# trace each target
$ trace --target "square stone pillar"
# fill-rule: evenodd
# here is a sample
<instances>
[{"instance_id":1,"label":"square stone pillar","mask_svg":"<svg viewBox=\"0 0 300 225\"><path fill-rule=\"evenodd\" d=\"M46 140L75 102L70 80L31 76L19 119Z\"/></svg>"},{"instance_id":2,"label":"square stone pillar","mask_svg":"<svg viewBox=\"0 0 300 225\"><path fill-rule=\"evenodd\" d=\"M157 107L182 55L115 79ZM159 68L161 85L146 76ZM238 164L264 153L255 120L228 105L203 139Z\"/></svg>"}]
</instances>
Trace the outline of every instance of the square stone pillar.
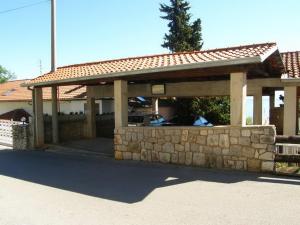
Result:
<instances>
[{"instance_id":1,"label":"square stone pillar","mask_svg":"<svg viewBox=\"0 0 300 225\"><path fill-rule=\"evenodd\" d=\"M114 83L114 98L115 122L115 128L124 127L128 126L128 87L127 81L121 80L115 80Z\"/></svg>"},{"instance_id":2,"label":"square stone pillar","mask_svg":"<svg viewBox=\"0 0 300 225\"><path fill-rule=\"evenodd\" d=\"M87 87L87 105L86 109L87 127L87 131L86 136L87 134L87 138L92 138L90 139L96 138L96 113L95 102L95 98L93 97L92 88L88 86Z\"/></svg>"},{"instance_id":3,"label":"square stone pillar","mask_svg":"<svg viewBox=\"0 0 300 225\"><path fill-rule=\"evenodd\" d=\"M284 115L283 134L286 135L290 136L296 134L297 120L297 87L295 86L288 86L284 87Z\"/></svg>"},{"instance_id":4,"label":"square stone pillar","mask_svg":"<svg viewBox=\"0 0 300 225\"><path fill-rule=\"evenodd\" d=\"M253 124L256 125L262 125L262 89L260 86L255 92L255 93L253 97Z\"/></svg>"},{"instance_id":5,"label":"square stone pillar","mask_svg":"<svg viewBox=\"0 0 300 225\"><path fill-rule=\"evenodd\" d=\"M38 87L35 87L34 90L34 102L33 100L34 106L34 119L35 125L34 123L35 135L35 147L37 147L38 148L43 146L44 144L44 125L43 106L43 93L42 88Z\"/></svg>"},{"instance_id":6,"label":"square stone pillar","mask_svg":"<svg viewBox=\"0 0 300 225\"><path fill-rule=\"evenodd\" d=\"M238 72L234 73L231 73L230 76L230 117L231 125L234 126L245 126L246 124L246 107L247 85L247 76L246 72Z\"/></svg>"},{"instance_id":7,"label":"square stone pillar","mask_svg":"<svg viewBox=\"0 0 300 225\"><path fill-rule=\"evenodd\" d=\"M51 88L52 96L52 140L54 144L57 144L59 141L58 121L58 109L57 92L57 88L58 87L54 86Z\"/></svg>"}]
</instances>

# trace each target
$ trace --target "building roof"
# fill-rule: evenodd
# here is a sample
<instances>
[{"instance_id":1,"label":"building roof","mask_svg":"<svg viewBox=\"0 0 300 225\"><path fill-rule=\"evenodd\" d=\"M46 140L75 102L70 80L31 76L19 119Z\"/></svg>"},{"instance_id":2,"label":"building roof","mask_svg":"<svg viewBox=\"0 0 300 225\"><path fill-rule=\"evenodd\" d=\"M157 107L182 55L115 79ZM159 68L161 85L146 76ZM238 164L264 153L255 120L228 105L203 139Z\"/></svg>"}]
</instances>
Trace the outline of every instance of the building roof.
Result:
<instances>
[{"instance_id":1,"label":"building roof","mask_svg":"<svg viewBox=\"0 0 300 225\"><path fill-rule=\"evenodd\" d=\"M31 115L23 109L17 109L1 114L0 116L0 120L6 120L21 121L21 118L24 117L25 117L27 123L28 121L29 123L29 119L28 119Z\"/></svg>"},{"instance_id":2,"label":"building roof","mask_svg":"<svg viewBox=\"0 0 300 225\"><path fill-rule=\"evenodd\" d=\"M264 62L266 58L276 51L278 51L276 43L266 43L262 44L257 44L234 47L222 48L210 50L199 51L156 55L128 58L119 59L72 65L60 67L54 72L47 73L32 80L27 82L24 86L45 86L60 83L70 83L82 80L88 80L108 78L113 78L125 76L151 73L190 69L215 67L220 66L239 65Z\"/></svg>"},{"instance_id":3,"label":"building roof","mask_svg":"<svg viewBox=\"0 0 300 225\"><path fill-rule=\"evenodd\" d=\"M31 80L16 80L14 81L9 81L0 85L0 102L9 101L31 101L32 99L32 94L31 90L28 90L27 87L23 87L19 86L23 83ZM72 85L68 86L60 86L59 89L59 99L62 100L81 99L86 97L86 87L84 86L75 85ZM43 88L43 99L46 100L51 100L51 88Z\"/></svg>"},{"instance_id":4,"label":"building roof","mask_svg":"<svg viewBox=\"0 0 300 225\"><path fill-rule=\"evenodd\" d=\"M281 53L282 58L284 65L286 69L287 74L289 78L300 78L300 51L296 51L292 52L285 52Z\"/></svg>"}]
</instances>

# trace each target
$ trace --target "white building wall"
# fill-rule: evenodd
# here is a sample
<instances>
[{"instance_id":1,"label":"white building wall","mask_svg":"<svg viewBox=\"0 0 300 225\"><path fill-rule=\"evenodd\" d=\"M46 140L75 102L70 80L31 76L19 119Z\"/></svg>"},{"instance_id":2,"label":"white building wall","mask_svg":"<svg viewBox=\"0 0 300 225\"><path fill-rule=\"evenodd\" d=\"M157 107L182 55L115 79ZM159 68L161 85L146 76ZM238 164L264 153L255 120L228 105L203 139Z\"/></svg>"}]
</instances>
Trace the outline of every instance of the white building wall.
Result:
<instances>
[{"instance_id":1,"label":"white building wall","mask_svg":"<svg viewBox=\"0 0 300 225\"><path fill-rule=\"evenodd\" d=\"M72 101L60 101L60 108L59 106L60 112L67 114L71 112L75 113L84 112L84 106L87 102L84 100L74 100ZM32 106L32 102L0 102L0 115L7 112L17 109L23 109L32 115L33 113ZM114 108L113 100L96 100L96 103L99 104L99 112L100 114L104 113L113 112ZM52 115L52 105L51 101L45 101L43 104L43 110L44 114Z\"/></svg>"}]
</instances>

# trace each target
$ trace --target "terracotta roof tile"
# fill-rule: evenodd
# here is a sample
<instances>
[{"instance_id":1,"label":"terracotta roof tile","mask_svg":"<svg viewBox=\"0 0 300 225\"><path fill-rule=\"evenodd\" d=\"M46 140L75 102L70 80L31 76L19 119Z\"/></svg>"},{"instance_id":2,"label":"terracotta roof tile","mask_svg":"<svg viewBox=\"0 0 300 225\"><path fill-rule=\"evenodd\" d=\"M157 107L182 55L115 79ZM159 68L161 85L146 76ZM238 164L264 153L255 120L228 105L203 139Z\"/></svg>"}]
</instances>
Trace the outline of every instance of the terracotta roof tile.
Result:
<instances>
[{"instance_id":1,"label":"terracotta roof tile","mask_svg":"<svg viewBox=\"0 0 300 225\"><path fill-rule=\"evenodd\" d=\"M25 82L27 82L30 80L18 80L14 81L9 81L0 85L0 102L7 101L31 101L32 99L32 92L25 87L21 87L20 85ZM82 98L82 96L85 96L86 90L86 86L72 85L70 86L60 86L59 89L59 99L62 100L68 100L78 98ZM51 88L43 88L43 99L46 100L51 100Z\"/></svg>"},{"instance_id":2,"label":"terracotta roof tile","mask_svg":"<svg viewBox=\"0 0 300 225\"><path fill-rule=\"evenodd\" d=\"M191 52L186 52L170 54L154 55L120 59L103 61L88 63L71 65L58 68L55 73L48 73L38 77L26 83L34 84L52 81L60 81L82 77L88 77L106 75L114 73L123 72L162 68L173 66L177 66L191 64L224 60L238 59L243 58L261 56L265 54L269 50L277 46L275 43L266 43L264 44L257 44L234 47Z\"/></svg>"},{"instance_id":3,"label":"terracotta roof tile","mask_svg":"<svg viewBox=\"0 0 300 225\"><path fill-rule=\"evenodd\" d=\"M287 52L281 53L282 59L285 67L288 74L288 77L293 78L300 78L300 51L297 51L293 52Z\"/></svg>"}]
</instances>

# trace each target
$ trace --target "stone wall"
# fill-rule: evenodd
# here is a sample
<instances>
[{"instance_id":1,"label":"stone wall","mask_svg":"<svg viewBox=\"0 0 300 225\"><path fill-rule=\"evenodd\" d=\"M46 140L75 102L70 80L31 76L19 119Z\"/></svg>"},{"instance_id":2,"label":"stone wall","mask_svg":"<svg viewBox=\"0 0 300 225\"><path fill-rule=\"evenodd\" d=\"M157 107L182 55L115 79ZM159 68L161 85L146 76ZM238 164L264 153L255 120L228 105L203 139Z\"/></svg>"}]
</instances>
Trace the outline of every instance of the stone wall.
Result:
<instances>
[{"instance_id":1,"label":"stone wall","mask_svg":"<svg viewBox=\"0 0 300 225\"><path fill-rule=\"evenodd\" d=\"M59 115L58 119L59 139L61 142L72 140L85 139L87 135L87 125L86 116L83 114L79 114L77 115ZM113 114L100 115L96 116L96 136L99 137L113 138L114 134L114 121ZM52 116L44 116L44 123L45 143L52 143Z\"/></svg>"},{"instance_id":2,"label":"stone wall","mask_svg":"<svg viewBox=\"0 0 300 225\"><path fill-rule=\"evenodd\" d=\"M145 161L197 166L201 167L218 168L224 168L260 172L258 171L268 172L273 171L274 166L275 142L275 134L276 136L275 126L258 126L236 127L225 126L221 127L213 127L209 128L205 127L127 127L115 129L115 135L114 139L115 147L115 158L119 160L141 160Z\"/></svg>"},{"instance_id":3,"label":"stone wall","mask_svg":"<svg viewBox=\"0 0 300 225\"><path fill-rule=\"evenodd\" d=\"M12 125L12 146L14 150L23 150L32 149L33 147L33 135L32 128L31 124L21 124L17 125Z\"/></svg>"}]
</instances>

